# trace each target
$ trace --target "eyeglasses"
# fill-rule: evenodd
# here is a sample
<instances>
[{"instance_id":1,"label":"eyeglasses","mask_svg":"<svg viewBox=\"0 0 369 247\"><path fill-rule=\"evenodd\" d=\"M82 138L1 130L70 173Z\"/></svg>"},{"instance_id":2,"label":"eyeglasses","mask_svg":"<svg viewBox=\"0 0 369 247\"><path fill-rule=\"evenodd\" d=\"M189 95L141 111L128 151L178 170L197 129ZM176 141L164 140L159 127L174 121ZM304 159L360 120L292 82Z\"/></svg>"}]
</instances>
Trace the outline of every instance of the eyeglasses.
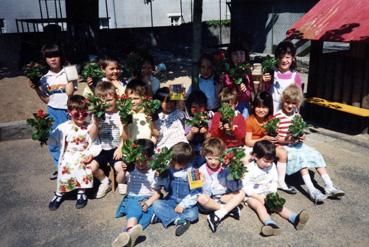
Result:
<instances>
[{"instance_id":1,"label":"eyeglasses","mask_svg":"<svg viewBox=\"0 0 369 247\"><path fill-rule=\"evenodd\" d=\"M85 111L75 110L77 111L71 112L70 113L73 118L77 118L81 116L82 117L84 118L88 116L88 113Z\"/></svg>"},{"instance_id":2,"label":"eyeglasses","mask_svg":"<svg viewBox=\"0 0 369 247\"><path fill-rule=\"evenodd\" d=\"M210 162L216 162L221 160L220 157L212 157L206 156L205 159Z\"/></svg>"}]
</instances>

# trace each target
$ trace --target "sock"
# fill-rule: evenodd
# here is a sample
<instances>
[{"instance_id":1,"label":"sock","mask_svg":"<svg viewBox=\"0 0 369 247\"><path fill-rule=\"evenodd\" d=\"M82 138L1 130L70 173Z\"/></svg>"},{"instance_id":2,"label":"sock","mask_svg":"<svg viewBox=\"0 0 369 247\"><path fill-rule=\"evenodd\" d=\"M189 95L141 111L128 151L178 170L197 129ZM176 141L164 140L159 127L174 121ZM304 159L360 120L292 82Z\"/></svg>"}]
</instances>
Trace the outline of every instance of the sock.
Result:
<instances>
[{"instance_id":1,"label":"sock","mask_svg":"<svg viewBox=\"0 0 369 247\"><path fill-rule=\"evenodd\" d=\"M333 183L331 179L327 173L326 173L322 175L321 174L321 178L322 178L324 182L326 187L329 188L333 188Z\"/></svg>"},{"instance_id":2,"label":"sock","mask_svg":"<svg viewBox=\"0 0 369 247\"><path fill-rule=\"evenodd\" d=\"M81 189L80 189L76 192L79 194L85 194L85 190Z\"/></svg>"},{"instance_id":3,"label":"sock","mask_svg":"<svg viewBox=\"0 0 369 247\"><path fill-rule=\"evenodd\" d=\"M55 192L56 195L60 197L62 197L64 194L65 193Z\"/></svg>"},{"instance_id":4,"label":"sock","mask_svg":"<svg viewBox=\"0 0 369 247\"><path fill-rule=\"evenodd\" d=\"M107 176L106 176L101 180L99 181L103 184L109 184L109 180Z\"/></svg>"},{"instance_id":5,"label":"sock","mask_svg":"<svg viewBox=\"0 0 369 247\"><path fill-rule=\"evenodd\" d=\"M275 221L273 221L270 217L269 219L264 221L264 223L263 221L264 225L273 224L277 225Z\"/></svg>"},{"instance_id":6,"label":"sock","mask_svg":"<svg viewBox=\"0 0 369 247\"><path fill-rule=\"evenodd\" d=\"M302 178L310 193L316 190L316 189L313 184L312 182L309 174L306 174L302 176Z\"/></svg>"},{"instance_id":7,"label":"sock","mask_svg":"<svg viewBox=\"0 0 369 247\"><path fill-rule=\"evenodd\" d=\"M297 214L296 213L292 213L289 217L289 221L293 224L295 223L297 216Z\"/></svg>"},{"instance_id":8,"label":"sock","mask_svg":"<svg viewBox=\"0 0 369 247\"><path fill-rule=\"evenodd\" d=\"M279 187L283 189L288 189L288 187L286 183L285 184L286 167L286 163L277 162L277 167L278 179Z\"/></svg>"},{"instance_id":9,"label":"sock","mask_svg":"<svg viewBox=\"0 0 369 247\"><path fill-rule=\"evenodd\" d=\"M220 220L223 219L228 212L222 207L222 208L214 212L214 213Z\"/></svg>"}]
</instances>

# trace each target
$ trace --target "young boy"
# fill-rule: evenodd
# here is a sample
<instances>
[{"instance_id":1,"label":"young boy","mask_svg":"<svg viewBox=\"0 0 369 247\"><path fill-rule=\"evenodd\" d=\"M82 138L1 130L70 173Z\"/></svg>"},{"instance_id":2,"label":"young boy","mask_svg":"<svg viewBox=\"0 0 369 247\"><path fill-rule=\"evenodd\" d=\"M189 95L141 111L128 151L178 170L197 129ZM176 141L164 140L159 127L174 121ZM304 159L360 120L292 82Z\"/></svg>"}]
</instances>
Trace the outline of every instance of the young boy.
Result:
<instances>
[{"instance_id":1,"label":"young boy","mask_svg":"<svg viewBox=\"0 0 369 247\"><path fill-rule=\"evenodd\" d=\"M228 169L222 168L220 159L225 149L225 145L221 139L212 137L204 142L201 152L202 156L206 158L206 163L199 168L200 172L203 178L202 194L198 198L198 203L206 210L203 210L212 212L208 215L207 219L210 228L212 232L216 232L217 228L221 221L226 215L231 214L235 219L239 220L240 216L240 210L238 206L243 200L245 196L242 190L242 180L229 180L228 177L229 173Z\"/></svg>"},{"instance_id":2,"label":"young boy","mask_svg":"<svg viewBox=\"0 0 369 247\"><path fill-rule=\"evenodd\" d=\"M103 99L110 106L106 111L104 120L99 120L98 127L99 130L97 139L102 147L101 153L96 157L94 159L91 165L94 175L101 183L95 198L99 199L103 197L112 189L109 179L106 176L103 170L106 168L108 162L117 172L118 193L122 194L126 194L126 185L123 184L124 178L124 164L122 160L122 152L123 140L122 136L123 128L120 117L115 105L117 95L116 94L116 90L112 83L102 81L97 84L95 90L95 95Z\"/></svg>"},{"instance_id":3,"label":"young boy","mask_svg":"<svg viewBox=\"0 0 369 247\"><path fill-rule=\"evenodd\" d=\"M168 195L162 200L156 201L153 206L154 211L154 215L152 219L152 224L161 221L164 227L167 228L170 224L174 223L176 226L175 236L181 236L190 226L190 224L198 219L198 209L196 205L199 192L197 189L191 190L190 189L188 181L188 172L190 172L192 168L193 153L190 144L182 142L176 144L171 148L172 152L172 158L169 171L169 175L165 178L159 179L158 184L162 185L167 192L168 190Z\"/></svg>"},{"instance_id":4,"label":"young boy","mask_svg":"<svg viewBox=\"0 0 369 247\"><path fill-rule=\"evenodd\" d=\"M112 247L125 246L134 246L136 240L140 235L143 229L145 229L150 223L153 213L153 207L150 206L160 197L160 193L156 190L154 173L156 172L148 168L148 161L154 153L154 144L152 141L144 139L139 139L134 141L138 148L142 154L142 159L136 161L134 170L130 172L127 179L128 189L128 195L123 199L116 212L116 218L126 215L127 225L124 231L118 235L118 236L112 243Z\"/></svg>"},{"instance_id":5,"label":"young boy","mask_svg":"<svg viewBox=\"0 0 369 247\"><path fill-rule=\"evenodd\" d=\"M276 157L276 152L274 144L266 140L255 142L252 153L254 161L248 164L248 171L243 179L243 189L246 195L248 206L254 210L264 225L261 229L261 234L265 236L280 235L280 230L275 221L272 220L265 205L266 196L271 193L275 193L277 191L278 183L278 177L277 170L273 162ZM288 208L284 207L277 213L283 218L290 221L297 230L302 230L309 218L309 214L303 210L298 214L289 210Z\"/></svg>"},{"instance_id":6,"label":"young boy","mask_svg":"<svg viewBox=\"0 0 369 247\"><path fill-rule=\"evenodd\" d=\"M220 94L220 99L222 103L227 103L231 105L235 112L235 115L232 120L230 124L221 122L221 117L222 117L220 112L216 112L212 120L211 126L209 131L211 136L218 137L223 140L227 147L228 148L233 147L244 146L244 140L246 132L246 128L243 116L241 114L239 111L235 110L235 106L237 105L237 89L223 88ZM230 132L231 134L225 133Z\"/></svg>"}]
</instances>

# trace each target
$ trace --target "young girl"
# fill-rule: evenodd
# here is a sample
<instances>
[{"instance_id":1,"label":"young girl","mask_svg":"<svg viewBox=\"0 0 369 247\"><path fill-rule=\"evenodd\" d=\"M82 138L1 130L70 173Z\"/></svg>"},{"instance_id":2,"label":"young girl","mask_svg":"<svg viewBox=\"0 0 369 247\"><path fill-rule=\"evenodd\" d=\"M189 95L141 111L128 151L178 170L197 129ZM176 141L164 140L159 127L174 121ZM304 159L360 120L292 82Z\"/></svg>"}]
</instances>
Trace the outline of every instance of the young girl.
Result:
<instances>
[{"instance_id":1,"label":"young girl","mask_svg":"<svg viewBox=\"0 0 369 247\"><path fill-rule=\"evenodd\" d=\"M188 172L190 172L192 168L191 163L193 159L193 154L191 146L187 143L180 142L171 148L172 152L171 168L169 170L169 175L166 177L159 180L158 184L163 185L164 189L168 191L168 195L162 200L158 200L153 204L154 214L155 214L152 220L152 224L160 220L166 229L173 222L176 227L175 236L181 236L190 226L190 224L198 219L197 197L199 193L199 189L190 190L188 179Z\"/></svg>"},{"instance_id":2,"label":"young girl","mask_svg":"<svg viewBox=\"0 0 369 247\"><path fill-rule=\"evenodd\" d=\"M85 98L79 95L74 95L69 99L67 104L68 108L68 115L70 116L71 120L59 125L52 133L49 139L48 143L59 146L61 153L58 166L57 189L53 198L49 204L49 210L56 210L60 205L62 203L64 194L77 189L77 196L76 209L84 208L87 203L87 197L85 193L85 189L92 188L93 184L93 177L90 164L93 157L97 156L101 150L100 146L91 144L96 135L97 130L93 125L87 126L85 119L88 115L87 110L87 106L85 102Z\"/></svg>"},{"instance_id":3,"label":"young girl","mask_svg":"<svg viewBox=\"0 0 369 247\"><path fill-rule=\"evenodd\" d=\"M65 71L62 66L64 62L64 55L60 46L55 44L45 44L41 50L42 56L49 68L49 70L40 80L40 86L36 86L30 80L29 83L30 87L34 89L39 98L46 104L48 105L48 114L54 121L52 126L52 130L55 130L58 125L68 121L67 104L68 97L72 96L76 87L73 82L68 82ZM59 162L60 152L59 146L49 144L48 148L53 160L56 169ZM57 175L57 171L51 173L50 179L56 179Z\"/></svg>"},{"instance_id":4,"label":"young girl","mask_svg":"<svg viewBox=\"0 0 369 247\"><path fill-rule=\"evenodd\" d=\"M280 235L280 229L270 216L265 205L266 196L270 193L275 193L277 190L277 172L273 162L276 157L276 153L274 144L266 140L255 142L252 153L253 161L247 166L248 170L243 179L244 192L245 192L247 199L246 201L249 207L253 209L257 214L259 218L264 225L261 229L261 234L264 236ZM302 230L309 218L309 214L303 210L298 214L293 212L284 206L278 214L285 219L290 221L297 230Z\"/></svg>"},{"instance_id":5,"label":"young girl","mask_svg":"<svg viewBox=\"0 0 369 247\"><path fill-rule=\"evenodd\" d=\"M282 110L279 110L274 116L280 120L278 127L278 135L277 140L286 150L288 154L288 159L287 174L290 175L299 171L308 190L311 198L315 203L324 201L328 196L340 197L344 195L344 191L339 189L334 186L332 181L327 172L326 168L326 164L323 157L318 151L302 142L304 138L303 136L298 140L294 140L289 132L289 127L292 123L293 118L298 115L297 110L299 108L303 98L302 93L300 88L293 84L285 89L282 94ZM309 174L308 168L316 168L317 172L319 173L325 184L325 195L321 193L318 189L314 187Z\"/></svg>"},{"instance_id":6,"label":"young girl","mask_svg":"<svg viewBox=\"0 0 369 247\"><path fill-rule=\"evenodd\" d=\"M198 202L205 211L211 211L207 218L209 226L212 232L216 232L218 226L223 218L228 214L232 215L235 219L239 220L240 216L240 210L238 206L243 200L245 196L242 190L242 180L232 180L228 178L230 174L227 168L222 168L221 157L226 148L225 145L221 139L211 137L204 142L201 152L207 162L201 166L199 170L203 178L202 194L198 198Z\"/></svg>"},{"instance_id":7,"label":"young girl","mask_svg":"<svg viewBox=\"0 0 369 247\"><path fill-rule=\"evenodd\" d=\"M291 84L294 84L300 88L301 88L302 84L300 75L295 71L296 67L296 60L295 56L296 54L296 50L293 44L289 41L284 41L279 43L275 51L275 57L278 62L276 71L274 71L273 77L268 73L264 74L262 78L263 82L266 84L266 88L269 88L269 91L273 98L274 113L281 109L281 95L284 89Z\"/></svg>"},{"instance_id":8,"label":"young girl","mask_svg":"<svg viewBox=\"0 0 369 247\"><path fill-rule=\"evenodd\" d=\"M264 91L257 94L253 102L251 110L251 114L245 122L246 124L246 134L245 138L246 148L246 152L249 153L251 152L252 148L256 142L262 140L267 140L275 143L277 138L267 135L266 131L263 126L269 122L272 118L273 112L273 100L270 94ZM295 188L289 186L285 183L286 167L287 157L287 153L283 147L279 146L276 149L278 160L277 164L278 178L278 189L290 194L296 194L297 192Z\"/></svg>"},{"instance_id":9,"label":"young girl","mask_svg":"<svg viewBox=\"0 0 369 247\"><path fill-rule=\"evenodd\" d=\"M158 118L155 123L158 130L159 131L157 139L157 148L165 147L170 148L174 145L180 142L184 142L188 143L184 130L184 123L185 115L183 112L176 109L176 101L170 100L169 93L170 95L170 91L168 87L163 87L158 90L154 98L161 101L161 111L158 115Z\"/></svg>"},{"instance_id":10,"label":"young girl","mask_svg":"<svg viewBox=\"0 0 369 247\"><path fill-rule=\"evenodd\" d=\"M155 172L148 167L148 162L151 158L154 152L154 144L152 141L145 139L136 139L134 142L142 153L142 159L136 161L134 170L130 172L127 178L128 190L128 195L124 197L117 210L115 217L117 218L126 215L127 224L126 228L118 236L112 243L112 247L133 246L140 235L143 229L145 229L150 223L153 213L153 208L151 206L156 200L160 198L160 194L156 189L154 176Z\"/></svg>"},{"instance_id":11,"label":"young girl","mask_svg":"<svg viewBox=\"0 0 369 247\"><path fill-rule=\"evenodd\" d=\"M243 80L241 84L236 86L232 81L229 74L225 74L224 86L237 89L237 104L236 109L242 114L245 119L247 118L249 114L248 110L250 102L252 97L253 87L252 75L251 74L245 74ZM250 58L249 57L248 51L243 45L238 43L235 43L230 46L228 51L230 58L231 64L231 68L236 66L242 63L249 62Z\"/></svg>"}]
</instances>

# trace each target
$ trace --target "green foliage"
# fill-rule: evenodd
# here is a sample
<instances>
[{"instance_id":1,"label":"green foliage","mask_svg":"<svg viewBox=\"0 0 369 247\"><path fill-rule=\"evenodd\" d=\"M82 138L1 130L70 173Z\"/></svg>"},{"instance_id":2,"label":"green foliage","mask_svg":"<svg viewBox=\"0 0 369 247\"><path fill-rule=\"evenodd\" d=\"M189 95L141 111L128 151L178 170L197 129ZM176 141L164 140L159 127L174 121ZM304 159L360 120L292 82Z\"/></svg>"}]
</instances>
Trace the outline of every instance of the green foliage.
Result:
<instances>
[{"instance_id":1,"label":"green foliage","mask_svg":"<svg viewBox=\"0 0 369 247\"><path fill-rule=\"evenodd\" d=\"M165 147L154 154L152 160L150 160L149 165L150 168L156 171L161 175L165 174L168 171L170 162L172 158L172 151L169 149Z\"/></svg>"},{"instance_id":2,"label":"green foliage","mask_svg":"<svg viewBox=\"0 0 369 247\"><path fill-rule=\"evenodd\" d=\"M142 103L142 107L143 109L145 114L149 116L151 116L159 110L161 104L160 100L152 99L151 97L145 96Z\"/></svg>"},{"instance_id":3,"label":"green foliage","mask_svg":"<svg viewBox=\"0 0 369 247\"><path fill-rule=\"evenodd\" d=\"M208 126L209 119L208 118L208 113L206 112L197 112L199 113L195 113L193 118L192 119L188 119L186 120L186 124L187 124L194 127L200 128L204 127L207 128Z\"/></svg>"},{"instance_id":4,"label":"green foliage","mask_svg":"<svg viewBox=\"0 0 369 247\"><path fill-rule=\"evenodd\" d=\"M91 77L93 81L94 85L105 76L102 70L99 65L100 64L94 63L93 62L85 65L82 71L82 76L84 80L87 80L88 77Z\"/></svg>"},{"instance_id":5,"label":"green foliage","mask_svg":"<svg viewBox=\"0 0 369 247\"><path fill-rule=\"evenodd\" d=\"M263 61L261 65L262 67L262 71L263 75L265 73L270 73L275 70L276 70L277 62L277 60L275 58L271 57L268 55Z\"/></svg>"},{"instance_id":6,"label":"green foliage","mask_svg":"<svg viewBox=\"0 0 369 247\"><path fill-rule=\"evenodd\" d=\"M218 111L221 115L221 121L224 125L226 123L231 124L232 120L235 116L235 111L231 106L230 104L226 103L222 103L222 104Z\"/></svg>"},{"instance_id":7,"label":"green foliage","mask_svg":"<svg viewBox=\"0 0 369 247\"><path fill-rule=\"evenodd\" d=\"M39 83L40 79L43 75L46 69L46 67L36 62L30 62L23 68L25 76L30 80L31 80L34 85L39 86Z\"/></svg>"},{"instance_id":8,"label":"green foliage","mask_svg":"<svg viewBox=\"0 0 369 247\"><path fill-rule=\"evenodd\" d=\"M142 161L144 160L144 156L142 154L140 149L138 145L129 140L126 140L122 148L122 155L123 161L127 164L133 164L138 161Z\"/></svg>"},{"instance_id":9,"label":"green foliage","mask_svg":"<svg viewBox=\"0 0 369 247\"><path fill-rule=\"evenodd\" d=\"M32 134L32 140L36 140L40 141L40 145L47 144L47 142L54 120L50 118L48 114L47 114L42 110L38 110L38 112L37 113L33 113L34 118L26 119L26 123L31 126L34 130Z\"/></svg>"},{"instance_id":10,"label":"green foliage","mask_svg":"<svg viewBox=\"0 0 369 247\"><path fill-rule=\"evenodd\" d=\"M101 98L97 97L92 94L89 94L87 98L88 111L92 114L93 114L98 118L104 120L105 118L105 114L107 107L108 109L110 105L105 103Z\"/></svg>"},{"instance_id":11,"label":"green foliage","mask_svg":"<svg viewBox=\"0 0 369 247\"><path fill-rule=\"evenodd\" d=\"M116 107L119 113L121 120L123 124L128 124L132 122L132 100L125 95L121 96L116 102Z\"/></svg>"},{"instance_id":12,"label":"green foliage","mask_svg":"<svg viewBox=\"0 0 369 247\"><path fill-rule=\"evenodd\" d=\"M210 20L206 22L208 26L219 26L221 25L226 26L230 26L231 22L231 20Z\"/></svg>"},{"instance_id":13,"label":"green foliage","mask_svg":"<svg viewBox=\"0 0 369 247\"><path fill-rule=\"evenodd\" d=\"M286 201L284 198L280 197L278 193L271 193L267 195L265 201L265 205L267 209L270 213L277 212L275 213L281 212Z\"/></svg>"},{"instance_id":14,"label":"green foliage","mask_svg":"<svg viewBox=\"0 0 369 247\"><path fill-rule=\"evenodd\" d=\"M300 115L296 114L293 118L292 120L292 124L290 125L288 130L292 137L296 139L304 135L304 131L306 130L308 126L307 124Z\"/></svg>"},{"instance_id":15,"label":"green foliage","mask_svg":"<svg viewBox=\"0 0 369 247\"><path fill-rule=\"evenodd\" d=\"M246 63L242 63L229 69L229 74L230 78L235 85L240 85L243 81L245 74L251 74L251 68L250 64Z\"/></svg>"},{"instance_id":16,"label":"green foliage","mask_svg":"<svg viewBox=\"0 0 369 247\"><path fill-rule=\"evenodd\" d=\"M280 120L276 118L269 120L267 124L263 125L263 127L266 131L268 135L272 137L276 137L278 134L277 129L278 129L277 127Z\"/></svg>"},{"instance_id":17,"label":"green foliage","mask_svg":"<svg viewBox=\"0 0 369 247\"><path fill-rule=\"evenodd\" d=\"M243 178L244 174L247 172L247 168L243 165L242 158L245 157L245 153L243 148L231 148L226 150L221 159L221 162L229 167L229 168L231 179L236 180Z\"/></svg>"}]
</instances>

